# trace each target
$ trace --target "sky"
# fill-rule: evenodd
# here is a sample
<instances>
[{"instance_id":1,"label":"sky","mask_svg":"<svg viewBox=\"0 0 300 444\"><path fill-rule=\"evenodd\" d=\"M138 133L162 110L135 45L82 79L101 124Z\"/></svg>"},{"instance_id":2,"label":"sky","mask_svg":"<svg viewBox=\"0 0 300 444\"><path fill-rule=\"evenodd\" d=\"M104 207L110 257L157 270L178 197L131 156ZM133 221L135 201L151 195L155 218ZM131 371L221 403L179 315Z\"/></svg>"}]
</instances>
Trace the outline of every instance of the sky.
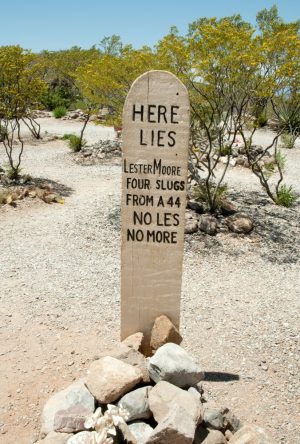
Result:
<instances>
[{"instance_id":1,"label":"sky","mask_svg":"<svg viewBox=\"0 0 300 444\"><path fill-rule=\"evenodd\" d=\"M134 47L138 48L144 45L152 46L167 33L172 25L176 25L181 33L185 34L188 28L188 24L201 17L221 17L240 13L244 19L254 24L256 13L262 9L269 8L275 3L278 7L280 16L286 21L294 21L300 18L300 0L122 0L0 0L1 23L0 28L0 46L18 44L24 48L39 51L43 49L54 50L65 49L74 46L88 48L99 43L103 37L115 34L119 35L124 43L131 43Z\"/></svg>"}]
</instances>

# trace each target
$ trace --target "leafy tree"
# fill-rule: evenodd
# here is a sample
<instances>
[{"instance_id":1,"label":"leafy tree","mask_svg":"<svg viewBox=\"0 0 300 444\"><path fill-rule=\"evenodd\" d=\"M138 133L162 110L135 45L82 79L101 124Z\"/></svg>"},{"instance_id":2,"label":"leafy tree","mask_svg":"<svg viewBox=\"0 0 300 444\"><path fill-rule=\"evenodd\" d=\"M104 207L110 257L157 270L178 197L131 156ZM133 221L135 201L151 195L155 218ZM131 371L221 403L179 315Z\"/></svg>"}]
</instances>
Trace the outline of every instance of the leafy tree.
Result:
<instances>
[{"instance_id":1,"label":"leafy tree","mask_svg":"<svg viewBox=\"0 0 300 444\"><path fill-rule=\"evenodd\" d=\"M91 111L103 107L108 107L110 112L106 119L108 123L113 123L117 125L121 123L122 108L127 94L133 81L140 75L146 71L154 68L157 64L155 55L148 46L138 50L133 49L129 44L122 47L120 54L115 55L117 52L110 53L110 51L103 52L99 57L95 58L88 64L77 69L75 74L76 78L76 84L86 104L86 109Z\"/></svg>"},{"instance_id":2,"label":"leafy tree","mask_svg":"<svg viewBox=\"0 0 300 444\"><path fill-rule=\"evenodd\" d=\"M210 211L215 211L225 176L230 162L235 140L237 136L243 139L250 168L258 178L268 195L275 203L279 203L278 195L283 179L283 162L277 143L281 132L280 128L269 146L264 149L261 155L254 155L252 148L253 138L262 116L266 115L271 106L275 111L279 96L297 97L295 85L299 85L299 39L297 35L297 24L283 24L272 10L269 16L266 11L260 17L261 32L256 34L255 29L238 15L223 18L219 20L202 18L191 24L186 37L179 36L177 30L171 30L170 34L162 39L157 46L157 54L170 71L175 72L186 84L190 92L192 114L190 170L193 178L204 189ZM270 186L270 170L264 168L261 159L269 152L274 153L274 171L278 171L276 186ZM220 166L220 157L227 160Z\"/></svg>"},{"instance_id":3,"label":"leafy tree","mask_svg":"<svg viewBox=\"0 0 300 444\"><path fill-rule=\"evenodd\" d=\"M18 46L6 46L0 48L0 124L2 136L1 141L4 147L9 163L11 178L16 179L19 174L24 145L21 135L21 121L30 116L30 111L38 106L40 97L45 90L45 85L40 76L39 66L34 61L34 55ZM19 142L18 149L15 145L15 139Z\"/></svg>"}]
</instances>

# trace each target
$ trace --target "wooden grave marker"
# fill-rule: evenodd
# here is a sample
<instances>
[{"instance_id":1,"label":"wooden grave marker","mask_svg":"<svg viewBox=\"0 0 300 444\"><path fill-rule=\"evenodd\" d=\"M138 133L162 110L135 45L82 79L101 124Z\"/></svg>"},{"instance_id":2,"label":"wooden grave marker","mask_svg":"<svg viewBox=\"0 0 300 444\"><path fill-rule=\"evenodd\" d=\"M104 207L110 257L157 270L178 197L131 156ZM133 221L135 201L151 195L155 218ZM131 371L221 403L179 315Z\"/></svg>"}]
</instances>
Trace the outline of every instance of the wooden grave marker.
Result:
<instances>
[{"instance_id":1,"label":"wooden grave marker","mask_svg":"<svg viewBox=\"0 0 300 444\"><path fill-rule=\"evenodd\" d=\"M157 316L165 313L179 329L185 215L189 133L189 101L187 89L176 76L166 71L149 71L138 78L133 84L128 94L123 111L122 203L121 207L122 229L121 276L121 339L141 330L145 335L145 349L149 344L149 338L154 321Z\"/></svg>"}]
</instances>

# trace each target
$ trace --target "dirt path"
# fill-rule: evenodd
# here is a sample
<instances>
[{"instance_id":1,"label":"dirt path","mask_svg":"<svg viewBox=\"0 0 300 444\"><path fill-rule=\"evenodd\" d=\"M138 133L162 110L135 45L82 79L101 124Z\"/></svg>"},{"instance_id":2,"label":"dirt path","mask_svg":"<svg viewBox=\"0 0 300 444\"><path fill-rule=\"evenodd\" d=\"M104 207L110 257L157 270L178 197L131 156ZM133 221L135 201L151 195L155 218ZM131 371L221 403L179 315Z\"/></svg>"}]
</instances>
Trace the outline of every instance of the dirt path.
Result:
<instances>
[{"instance_id":1,"label":"dirt path","mask_svg":"<svg viewBox=\"0 0 300 444\"><path fill-rule=\"evenodd\" d=\"M16 208L4 207L0 209L0 283L0 444L27 444L35 441L38 433L40 412L44 403L52 393L66 386L73 380L83 375L90 362L102 349L118 340L119 314L120 241L118 228L120 192L120 169L119 165L82 166L74 164L63 141L57 141L27 147L24 158L24 171L59 182L66 197L65 205L48 205L41 201L21 202ZM185 347L194 353L208 372L204 387L210 404L229 406L242 420L265 426L278 443L295 444L299 441L299 405L297 399L299 364L297 350L299 325L297 313L299 306L299 263L283 264L273 263L261 257L254 240L220 237L211 245L203 239L189 238L186 245L182 307L182 329ZM249 182L250 190L258 190L245 169L230 173L236 184ZM290 176L299 188L299 163ZM299 156L299 151L293 151L289 161L294 165ZM104 137L100 130L94 137ZM68 132L65 127L59 131Z\"/></svg>"}]
</instances>

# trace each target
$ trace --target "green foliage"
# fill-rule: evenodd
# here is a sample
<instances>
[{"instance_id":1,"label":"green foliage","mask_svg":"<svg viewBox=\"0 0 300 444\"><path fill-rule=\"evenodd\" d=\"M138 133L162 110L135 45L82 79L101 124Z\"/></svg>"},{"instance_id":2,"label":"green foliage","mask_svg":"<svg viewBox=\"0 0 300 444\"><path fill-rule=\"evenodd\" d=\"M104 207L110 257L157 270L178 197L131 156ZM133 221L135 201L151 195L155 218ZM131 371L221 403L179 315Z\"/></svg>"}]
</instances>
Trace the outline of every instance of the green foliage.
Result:
<instances>
[{"instance_id":1,"label":"green foliage","mask_svg":"<svg viewBox=\"0 0 300 444\"><path fill-rule=\"evenodd\" d=\"M266 115L265 114L261 114L255 119L254 124L256 128L261 128L266 126L268 122L268 119Z\"/></svg>"},{"instance_id":2,"label":"green foliage","mask_svg":"<svg viewBox=\"0 0 300 444\"><path fill-rule=\"evenodd\" d=\"M214 207L215 209L219 208L223 199L227 196L228 190L228 185L225 183L219 186L212 182L206 183L205 181L194 187L194 195L196 200L202 203L204 203L210 206L211 199L215 194L215 198Z\"/></svg>"},{"instance_id":3,"label":"green foliage","mask_svg":"<svg viewBox=\"0 0 300 444\"><path fill-rule=\"evenodd\" d=\"M232 154L232 146L228 145L227 145L220 147L219 152L220 156L228 156Z\"/></svg>"},{"instance_id":4,"label":"green foliage","mask_svg":"<svg viewBox=\"0 0 300 444\"><path fill-rule=\"evenodd\" d=\"M281 140L282 146L285 148L290 149L294 148L296 139L297 139L297 135L296 135L289 133L283 133L280 138Z\"/></svg>"},{"instance_id":5,"label":"green foliage","mask_svg":"<svg viewBox=\"0 0 300 444\"><path fill-rule=\"evenodd\" d=\"M7 130L4 126L0 124L0 143L4 141L6 136L7 136Z\"/></svg>"},{"instance_id":6,"label":"green foliage","mask_svg":"<svg viewBox=\"0 0 300 444\"><path fill-rule=\"evenodd\" d=\"M67 133L62 136L62 140L68 140L74 135L72 134Z\"/></svg>"},{"instance_id":7,"label":"green foliage","mask_svg":"<svg viewBox=\"0 0 300 444\"><path fill-rule=\"evenodd\" d=\"M65 97L61 95L59 91L53 90L49 88L45 94L41 97L41 102L46 109L52 111L56 108L62 106L66 107L64 108L69 108L71 101Z\"/></svg>"},{"instance_id":8,"label":"green foliage","mask_svg":"<svg viewBox=\"0 0 300 444\"><path fill-rule=\"evenodd\" d=\"M65 106L60 106L56 107L53 111L53 116L57 119L58 119L65 116L67 112L67 110Z\"/></svg>"},{"instance_id":9,"label":"green foliage","mask_svg":"<svg viewBox=\"0 0 300 444\"><path fill-rule=\"evenodd\" d=\"M283 99L277 106L277 115L279 122L279 129L284 132L292 134L296 136L300 134L300 100L299 96L288 101Z\"/></svg>"},{"instance_id":10,"label":"green foliage","mask_svg":"<svg viewBox=\"0 0 300 444\"><path fill-rule=\"evenodd\" d=\"M296 200L296 196L291 185L289 187L284 184L279 187L279 188L277 192L275 204L286 207L290 207L294 204Z\"/></svg>"},{"instance_id":11,"label":"green foliage","mask_svg":"<svg viewBox=\"0 0 300 444\"><path fill-rule=\"evenodd\" d=\"M81 138L73 134L66 134L65 133L64 138L69 140L69 146L72 151L76 153L77 152L79 152L82 148L82 147L86 145L86 141L83 139L82 141Z\"/></svg>"},{"instance_id":12,"label":"green foliage","mask_svg":"<svg viewBox=\"0 0 300 444\"><path fill-rule=\"evenodd\" d=\"M20 176L21 168L12 166L6 169L6 173L7 177L11 180L17 180Z\"/></svg>"}]
</instances>

